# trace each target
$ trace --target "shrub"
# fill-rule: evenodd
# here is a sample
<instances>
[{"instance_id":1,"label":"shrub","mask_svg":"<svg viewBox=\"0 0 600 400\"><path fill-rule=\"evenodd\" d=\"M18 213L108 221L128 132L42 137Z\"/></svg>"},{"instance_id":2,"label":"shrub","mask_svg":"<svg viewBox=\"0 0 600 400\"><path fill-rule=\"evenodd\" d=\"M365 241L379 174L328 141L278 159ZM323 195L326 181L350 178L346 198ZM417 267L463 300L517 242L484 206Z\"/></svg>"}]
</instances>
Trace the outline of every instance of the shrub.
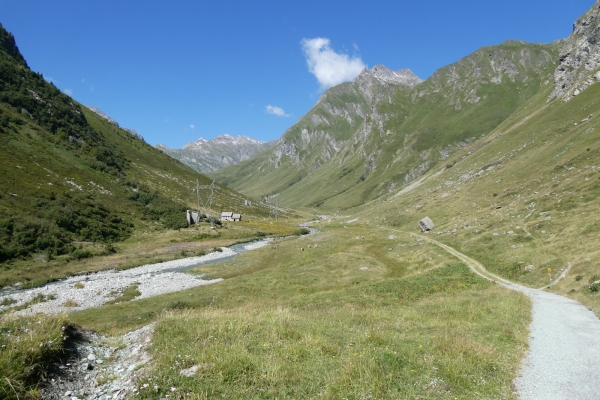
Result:
<instances>
[{"instance_id":1,"label":"shrub","mask_svg":"<svg viewBox=\"0 0 600 400\"><path fill-rule=\"evenodd\" d=\"M185 302L178 300L166 307L167 310L182 310L194 308L191 305Z\"/></svg>"},{"instance_id":2,"label":"shrub","mask_svg":"<svg viewBox=\"0 0 600 400\"><path fill-rule=\"evenodd\" d=\"M13 304L17 302L17 301L12 298L8 297L4 297L0 302L0 306L8 306Z\"/></svg>"},{"instance_id":3,"label":"shrub","mask_svg":"<svg viewBox=\"0 0 600 400\"><path fill-rule=\"evenodd\" d=\"M75 248L70 254L70 259L81 260L83 259L92 257L94 255L88 250L79 248Z\"/></svg>"}]
</instances>

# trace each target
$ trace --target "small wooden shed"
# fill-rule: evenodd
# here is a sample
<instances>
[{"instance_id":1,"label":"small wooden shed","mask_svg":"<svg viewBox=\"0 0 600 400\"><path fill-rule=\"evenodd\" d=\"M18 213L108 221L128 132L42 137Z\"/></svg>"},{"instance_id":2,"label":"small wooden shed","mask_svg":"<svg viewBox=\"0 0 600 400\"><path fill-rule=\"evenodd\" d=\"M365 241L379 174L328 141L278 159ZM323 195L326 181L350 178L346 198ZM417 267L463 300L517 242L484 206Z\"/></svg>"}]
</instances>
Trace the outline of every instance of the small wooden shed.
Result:
<instances>
[{"instance_id":1,"label":"small wooden shed","mask_svg":"<svg viewBox=\"0 0 600 400\"><path fill-rule=\"evenodd\" d=\"M242 215L237 213L229 212L222 212L219 218L222 221L238 222L242 220Z\"/></svg>"}]
</instances>

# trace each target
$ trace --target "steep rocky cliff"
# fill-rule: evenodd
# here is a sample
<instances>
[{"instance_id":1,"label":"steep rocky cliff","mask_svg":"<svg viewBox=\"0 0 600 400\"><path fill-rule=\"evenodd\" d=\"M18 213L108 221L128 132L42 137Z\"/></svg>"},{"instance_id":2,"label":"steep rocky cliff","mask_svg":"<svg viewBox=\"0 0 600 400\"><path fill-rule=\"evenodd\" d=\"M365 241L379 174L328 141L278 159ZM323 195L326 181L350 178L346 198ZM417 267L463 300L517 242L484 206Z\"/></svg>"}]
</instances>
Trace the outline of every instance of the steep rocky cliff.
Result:
<instances>
[{"instance_id":1,"label":"steep rocky cliff","mask_svg":"<svg viewBox=\"0 0 600 400\"><path fill-rule=\"evenodd\" d=\"M557 68L554 75L555 83L555 88L550 96L549 100L559 97L566 101L579 94L588 87L600 80L600 1L597 2L580 18L574 23L573 32L564 42L560 50L560 64Z\"/></svg>"}]
</instances>

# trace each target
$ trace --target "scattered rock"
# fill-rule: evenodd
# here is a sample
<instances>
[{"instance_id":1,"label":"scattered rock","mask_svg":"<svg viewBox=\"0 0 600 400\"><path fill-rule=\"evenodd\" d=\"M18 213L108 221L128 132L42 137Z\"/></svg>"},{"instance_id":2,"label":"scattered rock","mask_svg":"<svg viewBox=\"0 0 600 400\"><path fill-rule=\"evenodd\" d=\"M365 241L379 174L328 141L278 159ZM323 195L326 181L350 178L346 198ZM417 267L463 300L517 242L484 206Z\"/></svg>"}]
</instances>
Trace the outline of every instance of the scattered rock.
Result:
<instances>
[{"instance_id":1,"label":"scattered rock","mask_svg":"<svg viewBox=\"0 0 600 400\"><path fill-rule=\"evenodd\" d=\"M190 367L189 368L180 370L180 374L187 377L191 377L191 376L195 375L195 374L199 368L199 366L198 365L194 365Z\"/></svg>"}]
</instances>

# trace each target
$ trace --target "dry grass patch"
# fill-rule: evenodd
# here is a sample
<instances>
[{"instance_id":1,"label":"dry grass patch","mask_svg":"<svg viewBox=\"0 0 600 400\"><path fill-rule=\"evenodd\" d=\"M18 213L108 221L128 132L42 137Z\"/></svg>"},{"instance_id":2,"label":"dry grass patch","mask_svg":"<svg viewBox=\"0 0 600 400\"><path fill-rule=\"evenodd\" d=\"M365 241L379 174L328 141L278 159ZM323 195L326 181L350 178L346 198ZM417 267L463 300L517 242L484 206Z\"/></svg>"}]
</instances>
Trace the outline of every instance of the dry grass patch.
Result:
<instances>
[{"instance_id":1,"label":"dry grass patch","mask_svg":"<svg viewBox=\"0 0 600 400\"><path fill-rule=\"evenodd\" d=\"M0 398L9 400L16 399L35 399L39 397L38 380L47 367L58 360L62 355L63 341L66 337L65 329L67 325L63 316L52 317L34 316L17 318L9 317L4 317L0 322Z\"/></svg>"},{"instance_id":2,"label":"dry grass patch","mask_svg":"<svg viewBox=\"0 0 600 400\"><path fill-rule=\"evenodd\" d=\"M75 301L71 299L67 299L66 301L62 303L62 306L64 307L68 307L70 308L79 306L77 305L79 304Z\"/></svg>"}]
</instances>

